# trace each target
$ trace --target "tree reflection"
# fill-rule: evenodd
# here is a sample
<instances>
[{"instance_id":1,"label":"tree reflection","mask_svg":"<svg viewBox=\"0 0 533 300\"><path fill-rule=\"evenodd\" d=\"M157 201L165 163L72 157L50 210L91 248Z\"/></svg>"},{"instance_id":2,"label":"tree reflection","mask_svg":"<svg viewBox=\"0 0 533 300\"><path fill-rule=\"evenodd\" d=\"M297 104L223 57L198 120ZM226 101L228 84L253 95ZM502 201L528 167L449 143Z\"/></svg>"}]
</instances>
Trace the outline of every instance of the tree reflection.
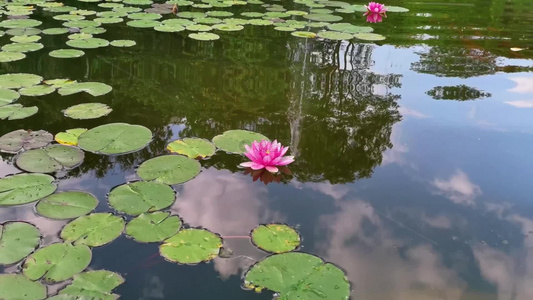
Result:
<instances>
[{"instance_id":1,"label":"tree reflection","mask_svg":"<svg viewBox=\"0 0 533 300\"><path fill-rule=\"evenodd\" d=\"M475 88L464 85L459 85L455 86L439 86L435 87L426 93L434 99L439 100L454 100L461 101L472 100L491 97L491 93L481 91Z\"/></svg>"}]
</instances>

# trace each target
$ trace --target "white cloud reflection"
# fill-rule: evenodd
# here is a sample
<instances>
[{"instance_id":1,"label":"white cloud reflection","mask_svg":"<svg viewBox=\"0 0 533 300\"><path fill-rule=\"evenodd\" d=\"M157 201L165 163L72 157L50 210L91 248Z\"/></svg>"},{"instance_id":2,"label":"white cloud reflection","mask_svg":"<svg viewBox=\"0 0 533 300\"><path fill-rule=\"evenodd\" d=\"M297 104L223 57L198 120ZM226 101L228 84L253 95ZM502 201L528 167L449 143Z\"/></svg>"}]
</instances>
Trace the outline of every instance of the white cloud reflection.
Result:
<instances>
[{"instance_id":1,"label":"white cloud reflection","mask_svg":"<svg viewBox=\"0 0 533 300\"><path fill-rule=\"evenodd\" d=\"M437 189L437 193L446 197L455 203L465 205L473 205L477 196L481 195L481 188L470 180L467 174L461 170L457 170L450 178L446 179L441 179L437 178L433 180L432 185Z\"/></svg>"},{"instance_id":2,"label":"white cloud reflection","mask_svg":"<svg viewBox=\"0 0 533 300\"><path fill-rule=\"evenodd\" d=\"M518 93L533 93L533 77L509 77L510 80L516 83L516 86L510 89L508 89L509 92Z\"/></svg>"}]
</instances>

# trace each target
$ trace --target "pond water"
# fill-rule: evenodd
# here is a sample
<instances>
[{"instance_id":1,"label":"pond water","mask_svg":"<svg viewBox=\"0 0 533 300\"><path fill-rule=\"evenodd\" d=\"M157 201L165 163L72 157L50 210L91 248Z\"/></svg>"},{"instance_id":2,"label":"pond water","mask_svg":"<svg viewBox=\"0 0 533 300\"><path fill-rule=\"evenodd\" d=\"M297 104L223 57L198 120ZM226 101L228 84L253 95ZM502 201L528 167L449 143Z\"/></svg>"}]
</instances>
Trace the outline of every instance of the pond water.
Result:
<instances>
[{"instance_id":1,"label":"pond water","mask_svg":"<svg viewBox=\"0 0 533 300\"><path fill-rule=\"evenodd\" d=\"M18 129L45 130L54 134L73 128L87 128L118 122L142 125L153 131L153 141L144 149L127 155L109 156L86 152L81 166L55 174L59 191L83 190L98 197L97 212L114 212L106 198L112 188L139 179L135 171L143 161L167 153L166 144L179 138L194 137L209 139L233 128L259 132L288 146L296 161L289 166L292 175L254 178L238 166L246 158L218 150L213 157L200 161L203 170L194 180L172 186L178 193L176 202L167 210L180 216L187 227L203 227L222 236L225 248L234 250L232 256L194 265L182 265L166 261L159 254L158 243L141 244L123 235L111 243L94 249L89 269L114 271L124 276L125 282L113 291L124 299L273 299L272 291L257 293L242 288L244 271L269 254L256 248L247 237L258 224L285 223L297 229L303 239L299 251L314 254L342 268L351 284L351 299L533 300L533 208L531 179L533 175L533 48L533 22L533 1L473 0L464 1L400 0L392 4L410 9L404 13L389 13L382 23L369 24L387 40L373 42L299 38L266 26L245 26L243 31L219 32L219 41L198 41L187 37L188 31L169 33L127 26L126 22L102 25L108 30L97 37L109 40L127 39L136 41L135 47L86 49L80 58L61 59L48 56L51 50L66 48L67 35L41 35L44 48L28 54L23 60L0 63L0 73L31 73L48 79L67 78L81 82L101 82L112 86L112 92L96 98L86 93L61 96L56 93L37 97L22 96L16 103L38 107L38 113L22 120L0 120L0 136ZM69 222L43 218L35 212L35 202L25 205L0 207L0 221L27 221L37 226L43 235L41 247L60 241L59 232ZM73 105L90 102L106 103L113 111L107 116L89 120L66 118L62 111ZM41 29L61 26L54 13L38 10L30 18L42 21ZM0 176L19 173L12 154L1 153ZM94 3L64 0L64 4L87 10L104 11ZM230 12L265 11L265 7L250 4L222 9ZM341 14L346 22L367 27L362 13ZM289 1L264 1L309 12L309 7ZM0 273L19 273L22 263L0 267ZM69 282L48 285L48 295L53 295ZM2 45L9 44L10 35L0 37Z\"/></svg>"}]
</instances>

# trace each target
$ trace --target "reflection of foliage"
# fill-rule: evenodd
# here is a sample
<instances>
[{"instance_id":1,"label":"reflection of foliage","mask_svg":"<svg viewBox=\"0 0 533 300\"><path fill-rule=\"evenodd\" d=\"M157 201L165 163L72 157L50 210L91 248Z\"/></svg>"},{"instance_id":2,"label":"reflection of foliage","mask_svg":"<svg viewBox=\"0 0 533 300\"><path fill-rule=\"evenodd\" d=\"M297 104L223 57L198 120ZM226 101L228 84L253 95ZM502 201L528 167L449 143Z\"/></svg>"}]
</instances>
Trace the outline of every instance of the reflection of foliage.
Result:
<instances>
[{"instance_id":1,"label":"reflection of foliage","mask_svg":"<svg viewBox=\"0 0 533 300\"><path fill-rule=\"evenodd\" d=\"M426 93L434 99L439 100L455 100L462 101L478 99L491 97L491 94L486 92L481 91L475 88L464 85L458 85L456 86L439 86L435 87Z\"/></svg>"}]
</instances>

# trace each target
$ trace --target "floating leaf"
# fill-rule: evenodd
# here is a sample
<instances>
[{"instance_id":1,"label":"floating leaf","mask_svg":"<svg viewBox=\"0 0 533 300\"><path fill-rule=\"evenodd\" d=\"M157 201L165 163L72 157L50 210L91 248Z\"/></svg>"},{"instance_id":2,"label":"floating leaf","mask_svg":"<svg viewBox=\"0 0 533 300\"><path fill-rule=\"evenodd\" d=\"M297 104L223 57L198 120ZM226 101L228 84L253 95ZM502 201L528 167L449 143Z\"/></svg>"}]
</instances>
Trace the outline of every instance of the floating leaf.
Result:
<instances>
[{"instance_id":1,"label":"floating leaf","mask_svg":"<svg viewBox=\"0 0 533 300\"><path fill-rule=\"evenodd\" d=\"M0 119L7 120L17 120L26 118L31 116L37 113L38 111L38 107L34 106L30 107L24 107L20 104L9 104L11 105L7 105L0 107Z\"/></svg>"},{"instance_id":2,"label":"floating leaf","mask_svg":"<svg viewBox=\"0 0 533 300\"><path fill-rule=\"evenodd\" d=\"M110 17L106 18L96 18L93 20L103 24L114 24L119 23L125 20L121 19L123 18L115 17L112 18Z\"/></svg>"},{"instance_id":3,"label":"floating leaf","mask_svg":"<svg viewBox=\"0 0 533 300\"><path fill-rule=\"evenodd\" d=\"M31 19L12 19L8 20L5 20L1 22L0 23L0 27L9 28L23 28L36 27L42 24L42 22L37 20Z\"/></svg>"},{"instance_id":4,"label":"floating leaf","mask_svg":"<svg viewBox=\"0 0 533 300\"><path fill-rule=\"evenodd\" d=\"M43 30L42 33L48 35L57 35L64 34L69 32L68 28L50 28Z\"/></svg>"},{"instance_id":5,"label":"floating leaf","mask_svg":"<svg viewBox=\"0 0 533 300\"><path fill-rule=\"evenodd\" d=\"M41 49L44 47L43 44L39 43L10 43L12 44L7 44L1 47L2 50L8 52L16 52L23 53L36 51Z\"/></svg>"},{"instance_id":6,"label":"floating leaf","mask_svg":"<svg viewBox=\"0 0 533 300\"><path fill-rule=\"evenodd\" d=\"M241 13L241 16L253 18L259 18L264 16L264 13L258 12L245 12Z\"/></svg>"},{"instance_id":7,"label":"floating leaf","mask_svg":"<svg viewBox=\"0 0 533 300\"><path fill-rule=\"evenodd\" d=\"M130 183L119 186L113 189L108 196L109 204L116 210L131 215L138 215L142 213L160 210L164 208L168 207L174 203L176 196L172 188L167 185L154 182L149 182L137 181L139 182Z\"/></svg>"},{"instance_id":8,"label":"floating leaf","mask_svg":"<svg viewBox=\"0 0 533 300\"><path fill-rule=\"evenodd\" d=\"M350 285L343 271L334 265L329 263L325 263L319 258L309 254L293 252L274 255L268 257L254 265L245 275L245 286L259 290L265 288L271 290L280 294L280 298L285 299L305 299L309 300L330 299L349 299L350 295Z\"/></svg>"},{"instance_id":9,"label":"floating leaf","mask_svg":"<svg viewBox=\"0 0 533 300\"><path fill-rule=\"evenodd\" d=\"M192 20L195 22L201 24L206 24L211 25L218 24L223 22L222 19L215 18L209 17L202 17L204 18L199 18Z\"/></svg>"},{"instance_id":10,"label":"floating leaf","mask_svg":"<svg viewBox=\"0 0 533 300\"><path fill-rule=\"evenodd\" d=\"M87 39L78 39L70 40L66 42L67 45L75 48L86 49L92 49L96 48L105 47L109 45L109 41L99 38L89 38Z\"/></svg>"},{"instance_id":11,"label":"floating leaf","mask_svg":"<svg viewBox=\"0 0 533 300\"><path fill-rule=\"evenodd\" d=\"M149 0L124 0L123 3L133 5L149 5L153 3L153 1Z\"/></svg>"},{"instance_id":12,"label":"floating leaf","mask_svg":"<svg viewBox=\"0 0 533 300\"><path fill-rule=\"evenodd\" d=\"M101 34L106 32L106 29L101 27L85 27L87 28L82 28L81 31L83 33L91 34L95 35L96 34Z\"/></svg>"},{"instance_id":13,"label":"floating leaf","mask_svg":"<svg viewBox=\"0 0 533 300\"><path fill-rule=\"evenodd\" d=\"M136 45L136 42L132 40L115 40L110 43L110 44L115 47L131 47Z\"/></svg>"},{"instance_id":14,"label":"floating leaf","mask_svg":"<svg viewBox=\"0 0 533 300\"><path fill-rule=\"evenodd\" d=\"M0 88L15 89L23 88L24 87L28 87L39 84L43 78L40 76L32 74L18 73L12 74L6 74L0 75Z\"/></svg>"},{"instance_id":15,"label":"floating leaf","mask_svg":"<svg viewBox=\"0 0 533 300\"><path fill-rule=\"evenodd\" d=\"M188 30L191 31L198 31L202 32L211 31L212 29L212 27L207 25L198 24L192 24L194 25L189 25L185 28Z\"/></svg>"},{"instance_id":16,"label":"floating leaf","mask_svg":"<svg viewBox=\"0 0 533 300\"><path fill-rule=\"evenodd\" d=\"M205 17L205 13L201 12L197 12L183 11L185 12L180 12L176 15L181 18L192 19L200 18Z\"/></svg>"},{"instance_id":17,"label":"floating leaf","mask_svg":"<svg viewBox=\"0 0 533 300\"><path fill-rule=\"evenodd\" d=\"M51 86L45 85L36 85L34 86L22 88L19 91L19 93L24 96L42 96L47 95L53 93L56 89L57 88Z\"/></svg>"},{"instance_id":18,"label":"floating leaf","mask_svg":"<svg viewBox=\"0 0 533 300\"><path fill-rule=\"evenodd\" d=\"M130 19L137 20L157 20L162 18L162 15L154 13L138 12L140 13L134 13L128 14L128 18Z\"/></svg>"},{"instance_id":19,"label":"floating leaf","mask_svg":"<svg viewBox=\"0 0 533 300\"><path fill-rule=\"evenodd\" d=\"M512 50L510 51L517 52L522 51L526 49L524 48L513 47L509 49Z\"/></svg>"},{"instance_id":20,"label":"floating leaf","mask_svg":"<svg viewBox=\"0 0 533 300\"><path fill-rule=\"evenodd\" d=\"M137 7L131 7L127 6L125 7L121 7L113 8L113 11L118 12L131 13L138 12L142 11L142 9Z\"/></svg>"},{"instance_id":21,"label":"floating leaf","mask_svg":"<svg viewBox=\"0 0 533 300\"><path fill-rule=\"evenodd\" d=\"M96 270L94 271L90 271L74 275L73 282L59 292L59 295L49 299L94 299L105 300L110 299L117 299L118 295L111 294L112 290L123 283L124 283L124 278L118 274L107 270ZM62 298L63 295L68 297Z\"/></svg>"},{"instance_id":22,"label":"floating leaf","mask_svg":"<svg viewBox=\"0 0 533 300\"><path fill-rule=\"evenodd\" d=\"M85 82L81 83L75 82L76 83L69 84L59 89L58 93L63 96L70 95L81 92L85 92L93 96L100 96L104 95L108 93L112 90L112 87L106 84L97 82Z\"/></svg>"},{"instance_id":23,"label":"floating leaf","mask_svg":"<svg viewBox=\"0 0 533 300\"><path fill-rule=\"evenodd\" d=\"M57 15L53 17L53 19L63 21L74 21L86 19L85 18L84 16L74 15L66 14L62 14L64 15Z\"/></svg>"},{"instance_id":24,"label":"floating leaf","mask_svg":"<svg viewBox=\"0 0 533 300\"><path fill-rule=\"evenodd\" d=\"M148 128L138 125L132 125L124 123L112 123L95 127L80 135L78 139L78 146L84 150L100 154L123 154L133 152L143 148L152 140L152 133Z\"/></svg>"},{"instance_id":25,"label":"floating leaf","mask_svg":"<svg viewBox=\"0 0 533 300\"><path fill-rule=\"evenodd\" d=\"M126 225L126 234L137 241L146 243L151 242L160 242L176 234L181 227L182 223L178 216L170 216L170 212L155 212L153 213L144 213L135 218Z\"/></svg>"},{"instance_id":26,"label":"floating leaf","mask_svg":"<svg viewBox=\"0 0 533 300\"><path fill-rule=\"evenodd\" d=\"M387 39L385 37L385 36L379 34L371 33L356 33L358 34L354 34L354 37L361 40L372 41L379 41Z\"/></svg>"},{"instance_id":27,"label":"floating leaf","mask_svg":"<svg viewBox=\"0 0 533 300\"><path fill-rule=\"evenodd\" d=\"M386 6L387 10L387 12L409 12L409 9L403 7L395 6Z\"/></svg>"},{"instance_id":28,"label":"floating leaf","mask_svg":"<svg viewBox=\"0 0 533 300\"><path fill-rule=\"evenodd\" d=\"M253 20L249 20L248 23L250 25L262 26L266 26L274 24L271 20L255 19L251 19Z\"/></svg>"},{"instance_id":29,"label":"floating leaf","mask_svg":"<svg viewBox=\"0 0 533 300\"><path fill-rule=\"evenodd\" d=\"M137 170L137 173L140 178L147 181L154 180L158 182L171 185L176 184L183 183L192 179L198 175L200 171L200 164L198 161L179 155L164 155L150 159L142 163Z\"/></svg>"},{"instance_id":30,"label":"floating leaf","mask_svg":"<svg viewBox=\"0 0 533 300\"><path fill-rule=\"evenodd\" d=\"M41 30L37 28L14 28L6 31L6 34L13 36L28 35L36 35L41 33Z\"/></svg>"},{"instance_id":31,"label":"floating leaf","mask_svg":"<svg viewBox=\"0 0 533 300\"><path fill-rule=\"evenodd\" d=\"M126 23L127 26L139 28L152 28L161 25L161 22L153 20L134 20Z\"/></svg>"},{"instance_id":32,"label":"floating leaf","mask_svg":"<svg viewBox=\"0 0 533 300\"><path fill-rule=\"evenodd\" d=\"M318 37L333 40L349 40L353 38L353 35L349 33L333 31L322 31L317 34Z\"/></svg>"},{"instance_id":33,"label":"floating leaf","mask_svg":"<svg viewBox=\"0 0 533 300\"><path fill-rule=\"evenodd\" d=\"M230 130L225 132L221 135L215 136L213 139L213 143L220 149L227 152L243 154L246 151L244 145L251 145L253 141L269 140L268 138L261 134L250 131L242 130Z\"/></svg>"},{"instance_id":34,"label":"floating leaf","mask_svg":"<svg viewBox=\"0 0 533 300\"><path fill-rule=\"evenodd\" d=\"M71 11L70 14L75 15L88 16L96 14L96 11L90 10L83 10L77 9L79 10Z\"/></svg>"},{"instance_id":35,"label":"floating leaf","mask_svg":"<svg viewBox=\"0 0 533 300\"><path fill-rule=\"evenodd\" d=\"M89 193L77 191L68 191L59 193L53 194L39 201L36 206L36 209L39 214L45 217L53 219L72 219L87 214L96 208L98 201L95 196Z\"/></svg>"},{"instance_id":36,"label":"floating leaf","mask_svg":"<svg viewBox=\"0 0 533 300\"><path fill-rule=\"evenodd\" d=\"M17 100L20 96L21 95L17 92L12 90L6 89L0 89L0 106L8 105L9 104Z\"/></svg>"},{"instance_id":37,"label":"floating leaf","mask_svg":"<svg viewBox=\"0 0 533 300\"><path fill-rule=\"evenodd\" d=\"M51 80L47 80L43 81L44 84L49 85L57 89L57 88L61 88L67 85L72 84L77 82L69 79L53 79Z\"/></svg>"},{"instance_id":38,"label":"floating leaf","mask_svg":"<svg viewBox=\"0 0 533 300\"><path fill-rule=\"evenodd\" d=\"M226 19L223 21L227 24L244 25L248 24L248 20L244 19L236 18L228 18L230 19Z\"/></svg>"},{"instance_id":39,"label":"floating leaf","mask_svg":"<svg viewBox=\"0 0 533 300\"><path fill-rule=\"evenodd\" d=\"M23 265L23 272L25 276L32 280L37 280L42 278L46 281L52 283L63 281L84 270L89 264L91 260L92 254L89 248L85 245L72 245L68 243L55 243L38 250L27 258Z\"/></svg>"},{"instance_id":40,"label":"floating leaf","mask_svg":"<svg viewBox=\"0 0 533 300\"><path fill-rule=\"evenodd\" d=\"M84 152L77 148L63 145L51 145L44 148L31 150L23 152L16 158L16 163L19 168L27 172L40 173L49 173L59 171L64 169L76 167L78 165L84 160Z\"/></svg>"},{"instance_id":41,"label":"floating leaf","mask_svg":"<svg viewBox=\"0 0 533 300\"><path fill-rule=\"evenodd\" d=\"M91 35L93 34L81 33L82 32L68 35L68 39L86 39L94 37Z\"/></svg>"},{"instance_id":42,"label":"floating leaf","mask_svg":"<svg viewBox=\"0 0 533 300\"><path fill-rule=\"evenodd\" d=\"M296 37L307 38L316 38L317 34L313 32L305 31L293 31L295 32L291 32L291 36L292 35Z\"/></svg>"},{"instance_id":43,"label":"floating leaf","mask_svg":"<svg viewBox=\"0 0 533 300\"><path fill-rule=\"evenodd\" d=\"M274 27L275 30L289 32L295 31L296 29L292 27L278 26L279 27Z\"/></svg>"},{"instance_id":44,"label":"floating leaf","mask_svg":"<svg viewBox=\"0 0 533 300\"><path fill-rule=\"evenodd\" d=\"M78 142L78 137L88 129L82 128L77 128L75 129L70 129L65 131L67 132L61 132L55 135L55 141L59 143L64 145L68 145L77 146Z\"/></svg>"},{"instance_id":45,"label":"floating leaf","mask_svg":"<svg viewBox=\"0 0 533 300\"><path fill-rule=\"evenodd\" d=\"M89 20L73 20L75 21L70 21L63 23L63 26L70 28L78 28L93 27L97 27L101 25L101 23L95 21Z\"/></svg>"},{"instance_id":46,"label":"floating leaf","mask_svg":"<svg viewBox=\"0 0 533 300\"><path fill-rule=\"evenodd\" d=\"M54 50L49 53L50 56L56 58L75 58L83 56L85 54L83 51L75 49L57 49L59 50Z\"/></svg>"},{"instance_id":47,"label":"floating leaf","mask_svg":"<svg viewBox=\"0 0 533 300\"><path fill-rule=\"evenodd\" d=\"M13 42L18 43L31 43L39 41L41 38L41 37L37 35L32 35L30 36L26 35L23 35L19 36L14 36L11 38L9 39Z\"/></svg>"},{"instance_id":48,"label":"floating leaf","mask_svg":"<svg viewBox=\"0 0 533 300\"><path fill-rule=\"evenodd\" d=\"M164 243L160 247L160 254L169 261L185 264L194 264L211 260L218 256L219 251L222 246L222 239L217 235L204 229L191 228L179 231L177 234L164 241Z\"/></svg>"},{"instance_id":49,"label":"floating leaf","mask_svg":"<svg viewBox=\"0 0 533 300\"><path fill-rule=\"evenodd\" d=\"M25 222L7 222L0 225L0 265L12 264L21 260L33 252L40 242L41 234L39 230L34 226Z\"/></svg>"},{"instance_id":50,"label":"floating leaf","mask_svg":"<svg viewBox=\"0 0 533 300\"><path fill-rule=\"evenodd\" d=\"M17 52L7 52L4 51L0 52L0 62L8 62L21 60L25 58L27 56L23 53Z\"/></svg>"},{"instance_id":51,"label":"floating leaf","mask_svg":"<svg viewBox=\"0 0 533 300\"><path fill-rule=\"evenodd\" d=\"M167 19L162 22L162 25L169 26L173 26L177 25L186 26L194 24L195 23L190 20L186 19Z\"/></svg>"},{"instance_id":52,"label":"floating leaf","mask_svg":"<svg viewBox=\"0 0 533 300\"><path fill-rule=\"evenodd\" d=\"M274 253L280 253L292 251L298 247L300 243L300 235L292 228L283 224L269 224L265 225L260 225L251 232L252 242L260 248L266 251Z\"/></svg>"},{"instance_id":53,"label":"floating leaf","mask_svg":"<svg viewBox=\"0 0 533 300\"><path fill-rule=\"evenodd\" d=\"M205 32L202 32L198 33L192 33L188 35L188 37L196 40L205 41L210 41L217 40L221 37L219 35L212 33Z\"/></svg>"},{"instance_id":54,"label":"floating leaf","mask_svg":"<svg viewBox=\"0 0 533 300\"><path fill-rule=\"evenodd\" d=\"M334 24L330 24L326 27L329 29L335 31L350 33L354 34L357 33L369 33L373 31L373 28L368 26L356 26L349 23L338 23Z\"/></svg>"},{"instance_id":55,"label":"floating leaf","mask_svg":"<svg viewBox=\"0 0 533 300\"><path fill-rule=\"evenodd\" d=\"M27 150L44 147L50 143L53 139L53 135L43 130L35 131L31 131L20 129L6 134L0 137L0 150L6 152L15 153L21 150Z\"/></svg>"},{"instance_id":56,"label":"floating leaf","mask_svg":"<svg viewBox=\"0 0 533 300\"><path fill-rule=\"evenodd\" d=\"M102 117L107 115L112 112L112 109L105 104L99 103L83 103L85 104L80 104L72 106L63 111L65 116L70 118L83 120L88 119L94 119Z\"/></svg>"},{"instance_id":57,"label":"floating leaf","mask_svg":"<svg viewBox=\"0 0 533 300\"><path fill-rule=\"evenodd\" d=\"M154 30L161 32L179 32L185 30L185 29L186 28L181 25L162 25L154 27Z\"/></svg>"},{"instance_id":58,"label":"floating leaf","mask_svg":"<svg viewBox=\"0 0 533 300\"><path fill-rule=\"evenodd\" d=\"M45 286L39 282L35 282L30 280L24 276L19 274L0 274L0 299L9 300L18 300L22 299L27 300L41 300L47 298L47 291Z\"/></svg>"},{"instance_id":59,"label":"floating leaf","mask_svg":"<svg viewBox=\"0 0 533 300\"><path fill-rule=\"evenodd\" d=\"M62 230L60 235L62 239L68 242L72 242L76 245L85 245L93 247L101 246L109 243L116 239L123 231L125 223L121 217L115 216L110 213L94 213L89 215L80 217L67 224Z\"/></svg>"},{"instance_id":60,"label":"floating leaf","mask_svg":"<svg viewBox=\"0 0 533 300\"><path fill-rule=\"evenodd\" d=\"M205 15L212 17L229 17L233 16L233 14L232 12L224 11L209 11L205 13L207 14Z\"/></svg>"},{"instance_id":61,"label":"floating leaf","mask_svg":"<svg viewBox=\"0 0 533 300\"><path fill-rule=\"evenodd\" d=\"M323 22L334 22L341 21L342 19L342 17L330 14L310 14L303 16L303 17L309 20Z\"/></svg>"},{"instance_id":62,"label":"floating leaf","mask_svg":"<svg viewBox=\"0 0 533 300\"><path fill-rule=\"evenodd\" d=\"M167 149L171 152L185 155L191 158L196 158L198 157L203 158L211 156L215 153L215 147L210 141L202 139L194 138L186 138L174 141L167 145Z\"/></svg>"},{"instance_id":63,"label":"floating leaf","mask_svg":"<svg viewBox=\"0 0 533 300\"><path fill-rule=\"evenodd\" d=\"M236 24L217 24L212 26L213 29L224 31L240 31L240 30L244 29L244 26Z\"/></svg>"},{"instance_id":64,"label":"floating leaf","mask_svg":"<svg viewBox=\"0 0 533 300\"><path fill-rule=\"evenodd\" d=\"M309 11L313 14L332 14L333 12L332 10L324 8L314 8L316 9L312 9Z\"/></svg>"}]
</instances>

